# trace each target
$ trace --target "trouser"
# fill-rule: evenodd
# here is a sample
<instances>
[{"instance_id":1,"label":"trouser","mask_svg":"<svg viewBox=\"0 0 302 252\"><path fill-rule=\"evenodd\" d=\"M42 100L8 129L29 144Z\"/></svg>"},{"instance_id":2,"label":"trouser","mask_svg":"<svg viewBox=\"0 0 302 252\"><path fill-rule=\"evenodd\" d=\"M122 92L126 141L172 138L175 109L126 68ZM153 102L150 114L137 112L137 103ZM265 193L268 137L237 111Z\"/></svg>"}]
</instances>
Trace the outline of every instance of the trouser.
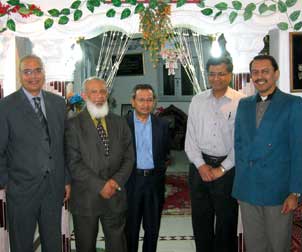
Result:
<instances>
[{"instance_id":1,"label":"trouser","mask_svg":"<svg viewBox=\"0 0 302 252\"><path fill-rule=\"evenodd\" d=\"M237 252L237 233L238 211L238 206L237 202L231 195L234 176L234 168L233 168L220 178L211 182L204 182L200 176L198 170L194 165L190 165L189 178L189 182L192 210L192 220L193 230L197 252ZM217 167L220 165L221 161L213 163L204 157L205 162L213 167ZM215 218L216 216L216 223L214 227Z\"/></svg>"},{"instance_id":2,"label":"trouser","mask_svg":"<svg viewBox=\"0 0 302 252\"><path fill-rule=\"evenodd\" d=\"M109 213L98 216L82 216L73 214L73 222L75 235L76 251L79 252L96 252L96 247L97 237L99 229L99 222L100 220L103 229L105 240L105 250L111 252L127 252L126 244L126 240L124 231L125 227L125 213L120 214L114 213Z\"/></svg>"},{"instance_id":3,"label":"trouser","mask_svg":"<svg viewBox=\"0 0 302 252\"><path fill-rule=\"evenodd\" d=\"M55 195L50 182L50 174L44 176L44 178L36 191L30 197L26 197L26 199L16 199L7 194L8 218L10 244L11 252L34 252L33 242L37 223L38 225L42 251L43 252L62 252L61 243L61 217L63 200L62 196L62 202L57 202Z\"/></svg>"},{"instance_id":4,"label":"trouser","mask_svg":"<svg viewBox=\"0 0 302 252\"><path fill-rule=\"evenodd\" d=\"M135 182L127 188L128 204L127 219L126 230L127 238L128 252L138 252L139 235L141 222L144 230L143 252L156 252L160 226L161 213L162 211L164 200L164 175L152 174L154 175L146 176L136 175Z\"/></svg>"},{"instance_id":5,"label":"trouser","mask_svg":"<svg viewBox=\"0 0 302 252\"><path fill-rule=\"evenodd\" d=\"M247 252L289 252L290 250L291 235L292 223L293 216L292 212L288 214L281 214L282 205L274 206L258 206L252 205L248 203L240 201L239 204L240 204L243 227L244 234L244 238Z\"/></svg>"}]
</instances>

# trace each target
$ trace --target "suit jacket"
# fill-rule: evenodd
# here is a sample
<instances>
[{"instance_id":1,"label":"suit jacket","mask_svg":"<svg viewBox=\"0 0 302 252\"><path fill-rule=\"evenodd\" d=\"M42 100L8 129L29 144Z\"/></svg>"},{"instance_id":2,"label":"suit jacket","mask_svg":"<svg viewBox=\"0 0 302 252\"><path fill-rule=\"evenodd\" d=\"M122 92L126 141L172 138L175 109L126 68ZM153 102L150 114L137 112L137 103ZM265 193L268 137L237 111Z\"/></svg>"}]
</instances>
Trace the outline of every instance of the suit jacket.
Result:
<instances>
[{"instance_id":1,"label":"suit jacket","mask_svg":"<svg viewBox=\"0 0 302 252\"><path fill-rule=\"evenodd\" d=\"M258 128L256 128L256 95L241 100L238 107L235 123L235 179L233 189L233 196L238 199L256 205L261 205L265 206L274 205L281 205L288 195L292 192L302 193L302 157L301 153L302 139L302 98L286 94L277 89L262 119Z\"/></svg>"},{"instance_id":2,"label":"suit jacket","mask_svg":"<svg viewBox=\"0 0 302 252\"><path fill-rule=\"evenodd\" d=\"M167 122L161 118L151 115L152 133L152 142L153 160L156 172L155 174L164 175L166 171L166 162L168 159L170 149L169 142L170 144L168 122ZM131 176L128 183L134 182L135 178L136 162L136 148L135 133L133 113L129 113L126 117L127 121L132 133L132 140L135 152L135 157L134 168L132 172Z\"/></svg>"},{"instance_id":3,"label":"suit jacket","mask_svg":"<svg viewBox=\"0 0 302 252\"><path fill-rule=\"evenodd\" d=\"M125 120L119 116L109 113L105 118L108 132L110 153L108 158L105 154L104 146L100 139L96 128L86 108L75 117L70 119L66 131L66 157L72 180L71 184L72 189L70 202L71 212L78 215L89 216L104 214L113 212L118 213L125 211L127 207L124 185L130 175L134 160L133 148L131 138L131 133ZM111 199L105 199L101 197L99 193L107 181L111 178L115 180L121 188Z\"/></svg>"},{"instance_id":4,"label":"suit jacket","mask_svg":"<svg viewBox=\"0 0 302 252\"><path fill-rule=\"evenodd\" d=\"M45 140L45 135L38 117L28 99L21 88L12 94L0 100L0 186L5 186L8 200L12 199L16 202L23 203L29 198L36 193L39 189L46 171L50 171L49 176L55 194L57 204L63 204L65 178L67 174L64 163L64 139L65 117L65 101L60 97L49 92L41 91L44 99L50 139L51 142L50 147Z\"/></svg>"}]
</instances>

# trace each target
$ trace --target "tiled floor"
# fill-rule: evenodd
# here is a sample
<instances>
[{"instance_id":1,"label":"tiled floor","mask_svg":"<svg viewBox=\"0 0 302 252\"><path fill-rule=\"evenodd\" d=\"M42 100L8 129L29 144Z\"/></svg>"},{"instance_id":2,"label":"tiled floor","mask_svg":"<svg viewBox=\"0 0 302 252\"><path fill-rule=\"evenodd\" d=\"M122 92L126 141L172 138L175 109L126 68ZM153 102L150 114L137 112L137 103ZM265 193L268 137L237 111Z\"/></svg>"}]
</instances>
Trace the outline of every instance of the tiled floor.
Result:
<instances>
[{"instance_id":1,"label":"tiled floor","mask_svg":"<svg viewBox=\"0 0 302 252\"><path fill-rule=\"evenodd\" d=\"M191 216L163 216L161 223L160 236L159 238L157 252L195 252L195 246L193 238L191 223ZM102 230L100 229L97 245L98 248L104 248L104 244ZM143 251L142 250L142 241L140 241L139 252ZM73 250L75 245L72 241L72 248ZM143 236L143 232L141 229L141 237Z\"/></svg>"}]
</instances>

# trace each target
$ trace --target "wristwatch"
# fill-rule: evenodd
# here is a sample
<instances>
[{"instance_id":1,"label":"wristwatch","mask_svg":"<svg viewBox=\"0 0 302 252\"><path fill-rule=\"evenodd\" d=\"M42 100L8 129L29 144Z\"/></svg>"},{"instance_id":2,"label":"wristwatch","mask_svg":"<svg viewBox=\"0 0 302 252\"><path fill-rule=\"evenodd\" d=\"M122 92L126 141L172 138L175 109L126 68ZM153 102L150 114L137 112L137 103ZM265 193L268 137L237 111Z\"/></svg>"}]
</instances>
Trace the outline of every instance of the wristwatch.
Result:
<instances>
[{"instance_id":1,"label":"wristwatch","mask_svg":"<svg viewBox=\"0 0 302 252\"><path fill-rule=\"evenodd\" d=\"M297 197L298 198L302 195L299 193L290 193L293 195Z\"/></svg>"},{"instance_id":2,"label":"wristwatch","mask_svg":"<svg viewBox=\"0 0 302 252\"><path fill-rule=\"evenodd\" d=\"M220 168L223 173L227 172L226 171L226 170L223 165L220 165Z\"/></svg>"}]
</instances>

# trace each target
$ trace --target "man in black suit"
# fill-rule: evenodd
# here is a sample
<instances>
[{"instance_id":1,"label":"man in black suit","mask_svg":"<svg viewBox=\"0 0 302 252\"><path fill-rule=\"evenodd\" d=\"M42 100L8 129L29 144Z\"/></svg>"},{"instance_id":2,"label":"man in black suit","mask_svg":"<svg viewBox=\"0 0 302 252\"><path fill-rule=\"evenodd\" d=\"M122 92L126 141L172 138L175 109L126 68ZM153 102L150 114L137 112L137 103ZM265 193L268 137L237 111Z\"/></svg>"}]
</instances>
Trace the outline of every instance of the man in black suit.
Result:
<instances>
[{"instance_id":1,"label":"man in black suit","mask_svg":"<svg viewBox=\"0 0 302 252\"><path fill-rule=\"evenodd\" d=\"M142 84L134 87L132 95L132 105L135 111L127 116L127 121L133 134L133 141L136 157L133 171L126 185L128 201L128 208L126 226L126 232L128 247L128 252L138 252L139 233L141 222L143 222L144 235L143 252L155 252L159 233L161 214L164 202L165 182L166 162L168 158L169 150L169 139L168 124L163 120L150 114L154 108L156 99L153 88L149 85Z\"/></svg>"},{"instance_id":2,"label":"man in black suit","mask_svg":"<svg viewBox=\"0 0 302 252\"><path fill-rule=\"evenodd\" d=\"M34 55L29 55L21 59L19 69L20 79L22 87L17 91L0 101L0 186L6 189L8 212L10 247L12 252L34 252L33 243L36 226L38 224L42 248L42 252L61 252L61 212L64 196L64 188L66 192L65 200L69 197L70 185L65 186L68 175L64 165L64 145L65 101L61 97L42 90L45 80L45 76L43 64L40 58Z\"/></svg>"},{"instance_id":3,"label":"man in black suit","mask_svg":"<svg viewBox=\"0 0 302 252\"><path fill-rule=\"evenodd\" d=\"M96 77L91 77L84 82L84 98L86 102L86 108L75 117L69 120L66 132L66 144L67 162L71 173L72 181L72 189L70 203L71 213L72 211L77 252L96 252L96 242L100 220L104 231L106 251L113 252L126 252L126 240L124 231L125 225L125 214L127 207L126 193L124 186L131 172L133 166L134 158L131 133L125 119L109 112L107 103L108 93L105 81Z\"/></svg>"}]
</instances>

